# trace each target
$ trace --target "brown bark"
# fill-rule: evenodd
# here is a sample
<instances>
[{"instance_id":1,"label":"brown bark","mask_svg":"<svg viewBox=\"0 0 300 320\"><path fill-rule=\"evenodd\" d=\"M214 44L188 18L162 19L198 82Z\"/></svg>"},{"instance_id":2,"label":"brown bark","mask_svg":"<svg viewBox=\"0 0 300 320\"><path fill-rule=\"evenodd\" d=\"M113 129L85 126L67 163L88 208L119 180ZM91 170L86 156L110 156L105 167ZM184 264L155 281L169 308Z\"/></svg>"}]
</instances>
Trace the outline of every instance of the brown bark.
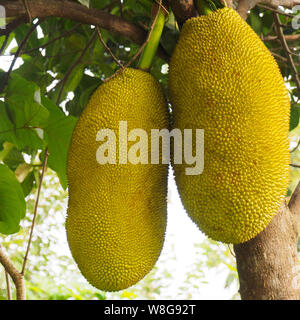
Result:
<instances>
[{"instance_id":1,"label":"brown bark","mask_svg":"<svg viewBox=\"0 0 300 320\"><path fill-rule=\"evenodd\" d=\"M33 0L27 1L27 9L23 1L13 1L5 0L7 1L0 0L0 5L4 6L6 10L6 17L13 17L17 18L30 16L31 19L37 18L58 17L69 19L80 22L84 24L97 25L101 28L105 29L115 34L129 39L136 44L143 44L147 37L147 31L136 25L120 17L111 14L105 11L96 9L89 8L74 2L62 0L63 1L55 0ZM169 60L169 56L160 45L157 52L158 56L167 61ZM5 34L5 28L2 33Z\"/></svg>"},{"instance_id":2,"label":"brown bark","mask_svg":"<svg viewBox=\"0 0 300 320\"><path fill-rule=\"evenodd\" d=\"M298 231L300 212L300 183L299 183L288 205L284 202L279 211L265 230L257 236L249 241L241 244L235 245L234 249L236 256L237 268L239 276L240 288L239 292L243 300L300 300L300 274L297 267L297 251Z\"/></svg>"},{"instance_id":3,"label":"brown bark","mask_svg":"<svg viewBox=\"0 0 300 320\"><path fill-rule=\"evenodd\" d=\"M2 247L0 244L0 264L2 264L8 274L9 274L13 281L15 285L16 289L16 296L17 300L26 300L26 293L24 277L15 267L8 257L4 252Z\"/></svg>"},{"instance_id":4,"label":"brown bark","mask_svg":"<svg viewBox=\"0 0 300 320\"><path fill-rule=\"evenodd\" d=\"M176 18L177 22L181 25L188 19L192 17L194 17L198 15L197 11L194 5L194 0L169 0L169 3Z\"/></svg>"},{"instance_id":5,"label":"brown bark","mask_svg":"<svg viewBox=\"0 0 300 320\"><path fill-rule=\"evenodd\" d=\"M250 10L260 3L266 4L271 7L276 8L278 8L278 6L283 6L288 8L292 8L296 5L300 5L300 1L286 0L239 0L237 10L243 19L247 19L249 10Z\"/></svg>"},{"instance_id":6,"label":"brown bark","mask_svg":"<svg viewBox=\"0 0 300 320\"><path fill-rule=\"evenodd\" d=\"M99 25L100 28L106 29L113 33L126 37L136 43L142 44L147 35L146 31L136 25L116 16L102 10L91 9L77 3L69 1L47 0L31 0L27 2L28 10L32 19L36 18L57 17L68 18L82 23L94 25ZM4 6L6 10L6 17L13 17L28 16L28 13L22 1L11 1L0 1L0 5Z\"/></svg>"}]
</instances>

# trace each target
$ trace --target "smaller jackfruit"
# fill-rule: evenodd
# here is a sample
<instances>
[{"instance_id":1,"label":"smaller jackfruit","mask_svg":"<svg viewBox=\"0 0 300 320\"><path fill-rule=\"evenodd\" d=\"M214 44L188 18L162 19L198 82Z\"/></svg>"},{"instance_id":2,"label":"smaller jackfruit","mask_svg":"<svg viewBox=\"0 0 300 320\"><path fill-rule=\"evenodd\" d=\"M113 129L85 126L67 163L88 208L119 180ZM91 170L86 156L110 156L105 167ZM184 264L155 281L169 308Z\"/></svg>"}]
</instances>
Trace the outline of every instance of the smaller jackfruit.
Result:
<instances>
[{"instance_id":1,"label":"smaller jackfruit","mask_svg":"<svg viewBox=\"0 0 300 320\"><path fill-rule=\"evenodd\" d=\"M205 16L189 19L183 26L178 43L171 59L169 71L169 88L174 120L174 128L185 129L204 129L204 169L201 175L185 175L186 164L174 164L175 178L182 201L188 214L204 233L213 239L227 243L239 243L247 241L265 229L278 210L285 197L289 180L289 143L288 139L290 106L288 93L276 62L264 44L246 22L242 20L238 13L233 9L225 8Z\"/></svg>"},{"instance_id":2,"label":"smaller jackfruit","mask_svg":"<svg viewBox=\"0 0 300 320\"><path fill-rule=\"evenodd\" d=\"M127 131L138 128L145 130L149 137L152 128L168 128L168 110L161 87L152 75L143 71L128 68L99 87L93 95L78 121L72 136L68 157L67 171L69 190L68 213L66 223L67 237L71 252L81 272L91 284L99 289L107 291L117 291L133 285L140 280L152 269L158 258L163 247L166 225L168 164L130 164L119 164L119 160L122 154L117 151L116 164L107 163L102 165L96 160L96 153L101 143L95 139L100 129L110 129L114 131L116 136L116 141L119 141L119 121L127 121ZM128 147L134 143L130 142Z\"/></svg>"}]
</instances>

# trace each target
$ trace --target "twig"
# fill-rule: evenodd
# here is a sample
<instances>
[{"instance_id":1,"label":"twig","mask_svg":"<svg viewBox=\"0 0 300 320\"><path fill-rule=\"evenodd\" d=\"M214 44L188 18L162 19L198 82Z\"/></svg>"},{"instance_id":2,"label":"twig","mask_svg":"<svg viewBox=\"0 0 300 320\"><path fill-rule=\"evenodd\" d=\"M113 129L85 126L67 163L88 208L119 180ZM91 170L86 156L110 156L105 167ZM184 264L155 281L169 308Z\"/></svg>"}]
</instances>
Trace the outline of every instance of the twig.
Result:
<instances>
[{"instance_id":1,"label":"twig","mask_svg":"<svg viewBox=\"0 0 300 320\"><path fill-rule=\"evenodd\" d=\"M100 41L104 47L105 49L117 64L122 68L123 68L123 67L122 63L118 60L111 50L107 45L104 40L101 34L99 26L97 24L96 29L97 33Z\"/></svg>"},{"instance_id":2,"label":"twig","mask_svg":"<svg viewBox=\"0 0 300 320\"><path fill-rule=\"evenodd\" d=\"M289 13L287 13L281 10L273 8L273 7L266 6L261 4L258 4L257 6L263 9L278 13L279 14L285 16L294 18L293 17L295 16Z\"/></svg>"},{"instance_id":3,"label":"twig","mask_svg":"<svg viewBox=\"0 0 300 320\"><path fill-rule=\"evenodd\" d=\"M231 245L229 244L227 245L230 252L233 257L236 258L236 256L232 250Z\"/></svg>"},{"instance_id":4,"label":"twig","mask_svg":"<svg viewBox=\"0 0 300 320\"><path fill-rule=\"evenodd\" d=\"M296 0L297 1L289 0L262 0L264 1L258 0L240 0L238 4L237 10L241 16L242 18L246 20L248 15L248 12L259 3L262 2L276 9L280 6L286 7L288 8L292 8L296 5L300 5L300 1Z\"/></svg>"},{"instance_id":5,"label":"twig","mask_svg":"<svg viewBox=\"0 0 300 320\"><path fill-rule=\"evenodd\" d=\"M139 48L138 50L130 60L126 63L125 68L129 67L141 54L146 45L149 41L151 33L153 29L153 27L157 19L157 15L155 19L155 20L152 25L150 31L146 40Z\"/></svg>"},{"instance_id":6,"label":"twig","mask_svg":"<svg viewBox=\"0 0 300 320\"><path fill-rule=\"evenodd\" d=\"M25 287L24 276L16 269L14 265L5 253L1 245L0 246L0 262L8 273L12 279L16 287L16 294L17 300L25 300L26 298L26 291Z\"/></svg>"},{"instance_id":7,"label":"twig","mask_svg":"<svg viewBox=\"0 0 300 320\"><path fill-rule=\"evenodd\" d=\"M39 20L31 27L22 41L15 54L13 60L10 65L9 69L6 74L2 84L1 83L0 92L1 94L6 86L10 76L10 74L13 68L15 63L21 52L23 48L26 44L30 36L35 30L37 27L42 21L43 20Z\"/></svg>"},{"instance_id":8,"label":"twig","mask_svg":"<svg viewBox=\"0 0 300 320\"><path fill-rule=\"evenodd\" d=\"M246 20L248 16L249 11L260 1L256 0L240 0L238 3L237 11L241 16L244 20Z\"/></svg>"},{"instance_id":9,"label":"twig","mask_svg":"<svg viewBox=\"0 0 300 320\"><path fill-rule=\"evenodd\" d=\"M120 15L123 19L123 2L121 0L118 1L119 3Z\"/></svg>"},{"instance_id":10,"label":"twig","mask_svg":"<svg viewBox=\"0 0 300 320\"><path fill-rule=\"evenodd\" d=\"M300 145L300 138L297 144L297 145L289 152L292 153L297 150Z\"/></svg>"},{"instance_id":11,"label":"twig","mask_svg":"<svg viewBox=\"0 0 300 320\"><path fill-rule=\"evenodd\" d=\"M4 269L6 282L7 292L7 296L8 300L11 300L11 293L10 284L9 275L6 269L5 271Z\"/></svg>"},{"instance_id":12,"label":"twig","mask_svg":"<svg viewBox=\"0 0 300 320\"><path fill-rule=\"evenodd\" d=\"M287 63L287 58L284 57L278 54L273 52L273 51L270 50L271 54L276 58L282 61L282 62Z\"/></svg>"},{"instance_id":13,"label":"twig","mask_svg":"<svg viewBox=\"0 0 300 320\"><path fill-rule=\"evenodd\" d=\"M82 25L81 23L77 23L74 27L69 30L66 31L60 35L52 39L46 43L38 47L33 48L29 50L23 51L22 50L21 54L27 54L39 49L43 49L56 41L62 38L67 36L72 33L81 25Z\"/></svg>"},{"instance_id":14,"label":"twig","mask_svg":"<svg viewBox=\"0 0 300 320\"><path fill-rule=\"evenodd\" d=\"M84 55L94 40L97 34L96 31L95 31L89 40L85 47L82 51L80 55L74 62L66 73L63 78L57 85L61 85L57 99L56 104L58 105L60 101L63 90L66 83L69 77L76 66L81 60Z\"/></svg>"},{"instance_id":15,"label":"twig","mask_svg":"<svg viewBox=\"0 0 300 320\"><path fill-rule=\"evenodd\" d=\"M298 91L298 96L300 96L300 80L298 74L298 72L292 57L289 47L285 38L282 30L280 26L280 21L278 13L273 13L275 24L276 29L278 37L280 40L283 48L285 52L290 66L292 70L293 77L297 87Z\"/></svg>"},{"instance_id":16,"label":"twig","mask_svg":"<svg viewBox=\"0 0 300 320\"><path fill-rule=\"evenodd\" d=\"M27 2L31 13L32 18L58 17L68 19L90 25L99 25L99 27L107 30L112 33L126 37L136 44L140 45L144 42L147 35L145 30L134 23L128 21L118 16L109 13L104 10L101 10L93 8L88 8L76 2L70 1L47 0L47 6L44 0L31 0ZM27 14L22 1L0 0L0 5L4 6L6 10L6 18L17 17L27 18ZM167 62L170 58L162 46L158 47L157 55Z\"/></svg>"},{"instance_id":17,"label":"twig","mask_svg":"<svg viewBox=\"0 0 300 320\"><path fill-rule=\"evenodd\" d=\"M144 43L140 47L136 53L130 60L131 61L127 62L125 66L117 71L112 75L109 77L105 79L105 82L109 81L111 78L123 72L123 70L131 65L142 52L146 45L149 41L150 37L158 17L159 13L159 7L155 15L154 19L152 23L146 39ZM161 4L161 0L158 4L160 6Z\"/></svg>"},{"instance_id":18,"label":"twig","mask_svg":"<svg viewBox=\"0 0 300 320\"><path fill-rule=\"evenodd\" d=\"M157 11L154 18L149 31L147 37L145 41L134 56L132 58L126 65L126 67L130 66L142 52L146 45L149 41L150 38L159 15L160 8L164 10L167 15L168 13L168 12L166 8L162 5L162 1L161 0L158 2L159 1L154 1L157 3L158 7Z\"/></svg>"},{"instance_id":19,"label":"twig","mask_svg":"<svg viewBox=\"0 0 300 320\"><path fill-rule=\"evenodd\" d=\"M24 23L26 22L26 16L21 16L8 23L5 27L5 29L1 29L0 32L0 36L7 35L8 35L19 26Z\"/></svg>"},{"instance_id":20,"label":"twig","mask_svg":"<svg viewBox=\"0 0 300 320\"><path fill-rule=\"evenodd\" d=\"M276 53L275 53L271 50L270 49L271 54L277 59L286 64L288 64L288 59ZM300 64L294 62L295 64L295 66L299 66Z\"/></svg>"},{"instance_id":21,"label":"twig","mask_svg":"<svg viewBox=\"0 0 300 320\"><path fill-rule=\"evenodd\" d=\"M31 226L30 233L27 246L26 252L24 257L23 264L21 272L21 275L24 276L26 265L28 258L30 248L32 240L33 231L37 214L37 210L39 201L42 184L44 175L46 170L48 157L49 155L48 148L45 149L43 164L40 180L37 192L37 194L35 202L33 217Z\"/></svg>"},{"instance_id":22,"label":"twig","mask_svg":"<svg viewBox=\"0 0 300 320\"><path fill-rule=\"evenodd\" d=\"M130 66L142 52L146 45L148 43L152 33L155 25L158 18L160 9L161 9L166 13L164 14L168 14L168 10L162 5L162 1L161 0L159 1L156 0L155 2L156 2L158 6L157 11L154 18L149 31L147 37L145 41L142 45L137 52L125 66L126 67Z\"/></svg>"},{"instance_id":23,"label":"twig","mask_svg":"<svg viewBox=\"0 0 300 320\"><path fill-rule=\"evenodd\" d=\"M292 35L284 35L285 40L290 41L295 41L300 40L300 34L294 34ZM264 41L280 40L279 39L279 37L275 35L276 36L271 35L273 36L266 36L261 39Z\"/></svg>"},{"instance_id":24,"label":"twig","mask_svg":"<svg viewBox=\"0 0 300 320\"><path fill-rule=\"evenodd\" d=\"M300 165L294 164L290 164L291 167L300 168Z\"/></svg>"},{"instance_id":25,"label":"twig","mask_svg":"<svg viewBox=\"0 0 300 320\"><path fill-rule=\"evenodd\" d=\"M0 55L1 55L5 48L7 44L9 38L9 34L8 33L5 37L5 40L4 40L2 45L0 49Z\"/></svg>"}]
</instances>

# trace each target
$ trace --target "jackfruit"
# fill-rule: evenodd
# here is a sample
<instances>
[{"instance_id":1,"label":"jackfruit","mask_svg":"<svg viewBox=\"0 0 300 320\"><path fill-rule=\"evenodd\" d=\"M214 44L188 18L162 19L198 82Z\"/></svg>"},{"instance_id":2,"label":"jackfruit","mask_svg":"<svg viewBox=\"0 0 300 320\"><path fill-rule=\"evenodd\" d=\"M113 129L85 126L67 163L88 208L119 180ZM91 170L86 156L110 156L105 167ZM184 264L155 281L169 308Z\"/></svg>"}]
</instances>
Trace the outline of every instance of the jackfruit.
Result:
<instances>
[{"instance_id":1,"label":"jackfruit","mask_svg":"<svg viewBox=\"0 0 300 320\"><path fill-rule=\"evenodd\" d=\"M122 147L120 151L116 151L116 163L99 164L96 158L97 151L101 143L95 140L100 129L110 129L115 133L118 150L118 141L125 138L119 135L119 121L127 121L128 134L132 129L143 129L149 135L151 129L169 128L168 108L160 85L153 76L146 72L132 68L128 68L101 85L95 92L80 117L75 127L68 152L67 171L69 191L68 207L66 223L67 238L72 255L83 275L92 285L99 289L107 291L117 291L129 287L139 281L152 269L160 255L163 246L166 226L167 212L167 187L168 165L164 164L132 164L128 159L126 164L119 164L121 157L123 162L127 151ZM136 142L128 140L128 148L133 146ZM111 148L112 142L107 139L106 141Z\"/></svg>"},{"instance_id":2,"label":"jackfruit","mask_svg":"<svg viewBox=\"0 0 300 320\"><path fill-rule=\"evenodd\" d=\"M226 243L241 243L249 240L265 229L278 210L285 197L289 180L289 143L288 139L290 106L288 93L278 66L268 50L256 34L234 9L224 8L207 15L189 19L184 25L170 62L169 73L169 89L174 121L174 128L204 129L204 168L201 175L185 175L186 164L173 164L176 183L183 204L189 216L208 237Z\"/></svg>"}]
</instances>

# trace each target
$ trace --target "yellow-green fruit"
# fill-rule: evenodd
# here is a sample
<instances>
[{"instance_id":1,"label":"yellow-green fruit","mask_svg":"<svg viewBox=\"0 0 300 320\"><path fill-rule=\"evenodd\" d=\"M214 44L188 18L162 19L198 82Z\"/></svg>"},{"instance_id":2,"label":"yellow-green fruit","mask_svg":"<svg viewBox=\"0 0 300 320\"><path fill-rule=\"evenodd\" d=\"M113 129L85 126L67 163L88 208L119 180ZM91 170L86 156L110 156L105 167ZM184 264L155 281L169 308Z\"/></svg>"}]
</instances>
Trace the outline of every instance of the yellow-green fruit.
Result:
<instances>
[{"instance_id":1,"label":"yellow-green fruit","mask_svg":"<svg viewBox=\"0 0 300 320\"><path fill-rule=\"evenodd\" d=\"M150 136L150 129L168 128L168 111L161 87L151 74L142 71L133 69L126 69L120 74L115 76L96 90L78 121L73 134L68 155L68 164L67 169L69 192L68 213L66 222L67 238L73 257L82 273L93 286L106 291L117 291L128 287L139 281L152 269L158 258L163 246L166 226L167 194L167 184L168 166L164 164L132 164L128 156L127 164L119 164L119 155L125 156L125 149L119 153L119 121L127 121L127 129L128 135L132 129L143 129ZM96 158L97 151L102 144L109 141L96 141L96 136L100 129L109 129L114 131L116 138L116 164L99 164ZM128 140L128 150L138 142Z\"/></svg>"},{"instance_id":2,"label":"yellow-green fruit","mask_svg":"<svg viewBox=\"0 0 300 320\"><path fill-rule=\"evenodd\" d=\"M185 168L191 165L174 165L175 177L180 195L187 213L203 232L213 239L228 243L241 243L253 238L264 229L278 210L286 194L289 178L289 146L288 139L290 106L288 93L278 67L275 61L263 43L246 22L232 9L225 8L208 15L190 19L183 26L178 44L171 59L169 77L169 87L174 119L174 128L204 129L204 169L201 175L185 175Z\"/></svg>"}]
</instances>

